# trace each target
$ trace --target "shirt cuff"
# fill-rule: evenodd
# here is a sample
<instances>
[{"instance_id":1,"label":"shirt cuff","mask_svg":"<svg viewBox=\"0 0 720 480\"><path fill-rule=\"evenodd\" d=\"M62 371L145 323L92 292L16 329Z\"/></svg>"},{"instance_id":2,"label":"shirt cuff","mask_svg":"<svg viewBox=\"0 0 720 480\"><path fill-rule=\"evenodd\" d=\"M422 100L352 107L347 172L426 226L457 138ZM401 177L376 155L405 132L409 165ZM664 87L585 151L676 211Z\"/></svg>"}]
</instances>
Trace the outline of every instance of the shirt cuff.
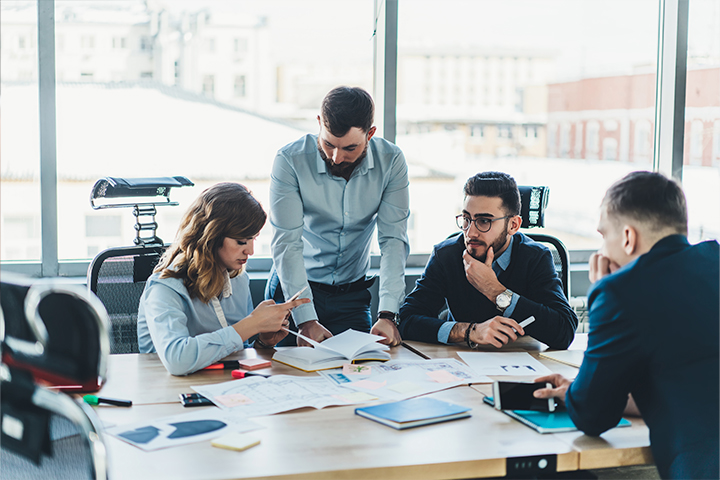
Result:
<instances>
[{"instance_id":1,"label":"shirt cuff","mask_svg":"<svg viewBox=\"0 0 720 480\"><path fill-rule=\"evenodd\" d=\"M317 314L312 303L299 306L292 310L292 316L296 326L298 326L309 321L314 320L318 320Z\"/></svg>"},{"instance_id":2,"label":"shirt cuff","mask_svg":"<svg viewBox=\"0 0 720 480\"><path fill-rule=\"evenodd\" d=\"M228 355L233 352L244 348L244 340L234 328L231 325L221 329L219 332L222 337L224 345L228 348Z\"/></svg>"},{"instance_id":3,"label":"shirt cuff","mask_svg":"<svg viewBox=\"0 0 720 480\"><path fill-rule=\"evenodd\" d=\"M449 336L453 327L455 326L456 322L452 321L448 321L443 323L440 327L438 331L437 338L440 343L444 344L448 344Z\"/></svg>"},{"instance_id":4,"label":"shirt cuff","mask_svg":"<svg viewBox=\"0 0 720 480\"><path fill-rule=\"evenodd\" d=\"M389 297L384 298L380 298L378 306L378 312L383 311L387 311L395 313L399 312L400 307L400 303L396 301Z\"/></svg>"},{"instance_id":5,"label":"shirt cuff","mask_svg":"<svg viewBox=\"0 0 720 480\"><path fill-rule=\"evenodd\" d=\"M513 292L511 302L509 306L504 311L502 316L506 318L510 318L519 300L520 296L517 294Z\"/></svg>"}]
</instances>

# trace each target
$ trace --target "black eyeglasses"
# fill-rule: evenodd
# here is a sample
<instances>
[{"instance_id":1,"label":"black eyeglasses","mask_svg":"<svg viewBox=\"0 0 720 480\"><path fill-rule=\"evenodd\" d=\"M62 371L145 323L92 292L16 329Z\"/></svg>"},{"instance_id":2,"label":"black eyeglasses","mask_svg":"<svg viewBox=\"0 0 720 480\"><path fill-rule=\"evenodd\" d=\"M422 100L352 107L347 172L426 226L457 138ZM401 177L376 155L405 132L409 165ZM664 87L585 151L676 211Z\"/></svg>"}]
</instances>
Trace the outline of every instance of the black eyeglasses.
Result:
<instances>
[{"instance_id":1,"label":"black eyeglasses","mask_svg":"<svg viewBox=\"0 0 720 480\"><path fill-rule=\"evenodd\" d=\"M474 223L478 231L485 233L489 231L492 227L493 222L505 219L510 218L510 215L496 218L490 218L480 217L473 219L463 214L455 216L457 226L464 231L468 230L471 224Z\"/></svg>"}]
</instances>

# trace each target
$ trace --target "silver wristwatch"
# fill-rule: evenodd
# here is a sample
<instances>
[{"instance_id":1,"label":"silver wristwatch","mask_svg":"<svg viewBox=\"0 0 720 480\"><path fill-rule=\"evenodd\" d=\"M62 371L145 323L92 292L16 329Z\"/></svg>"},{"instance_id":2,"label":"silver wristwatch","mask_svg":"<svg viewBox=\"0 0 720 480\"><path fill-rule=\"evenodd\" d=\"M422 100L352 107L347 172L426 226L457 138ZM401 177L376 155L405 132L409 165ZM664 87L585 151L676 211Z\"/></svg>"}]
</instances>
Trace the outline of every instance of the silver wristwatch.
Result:
<instances>
[{"instance_id":1,"label":"silver wristwatch","mask_svg":"<svg viewBox=\"0 0 720 480\"><path fill-rule=\"evenodd\" d=\"M507 288L506 290L499 294L496 298L495 302L497 309L503 312L510 306L512 300L513 292Z\"/></svg>"}]
</instances>

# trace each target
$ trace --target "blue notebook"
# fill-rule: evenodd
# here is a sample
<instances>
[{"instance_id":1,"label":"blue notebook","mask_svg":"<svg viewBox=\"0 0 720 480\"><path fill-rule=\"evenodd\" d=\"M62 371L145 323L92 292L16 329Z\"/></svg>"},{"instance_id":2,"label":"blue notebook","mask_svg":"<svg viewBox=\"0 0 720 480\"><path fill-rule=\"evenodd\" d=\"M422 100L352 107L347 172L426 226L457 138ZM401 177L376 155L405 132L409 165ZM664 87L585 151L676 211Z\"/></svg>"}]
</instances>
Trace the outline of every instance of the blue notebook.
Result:
<instances>
[{"instance_id":1,"label":"blue notebook","mask_svg":"<svg viewBox=\"0 0 720 480\"><path fill-rule=\"evenodd\" d=\"M471 408L427 397L421 397L412 399L355 409L356 414L397 429L403 429L469 417Z\"/></svg>"},{"instance_id":2,"label":"blue notebook","mask_svg":"<svg viewBox=\"0 0 720 480\"><path fill-rule=\"evenodd\" d=\"M566 410L562 410L553 412L547 412L523 410L503 410L504 413L541 433L557 433L577 430L569 414ZM617 427L631 426L631 422L622 417ZM493 397L486 396L482 401L494 407Z\"/></svg>"}]
</instances>

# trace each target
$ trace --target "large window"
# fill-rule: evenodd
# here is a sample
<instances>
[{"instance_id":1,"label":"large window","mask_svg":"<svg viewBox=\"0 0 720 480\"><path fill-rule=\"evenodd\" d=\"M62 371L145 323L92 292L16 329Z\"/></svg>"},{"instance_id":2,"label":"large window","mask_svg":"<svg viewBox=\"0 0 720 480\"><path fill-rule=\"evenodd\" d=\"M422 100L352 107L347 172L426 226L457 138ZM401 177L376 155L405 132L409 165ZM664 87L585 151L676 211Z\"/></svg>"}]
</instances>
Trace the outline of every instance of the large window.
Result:
<instances>
[{"instance_id":1,"label":"large window","mask_svg":"<svg viewBox=\"0 0 720 480\"><path fill-rule=\"evenodd\" d=\"M651 168L651 147L658 31L658 2L654 0L604 0L579 2L575 0L446 0L440 5L432 0L400 1L399 20L398 142L411 162L421 163L446 177L435 186L436 195L413 192L412 205L419 242L415 249L427 250L454 229L452 218L459 212L462 199L461 186L468 177L485 169L510 172L521 185L548 185L551 191L545 229L561 238L572 249L591 249L599 247L600 238L596 231L598 206L607 187L629 170Z\"/></svg>"},{"instance_id":2,"label":"large window","mask_svg":"<svg viewBox=\"0 0 720 480\"><path fill-rule=\"evenodd\" d=\"M306 133L318 131L315 119L323 95L339 84L359 85L372 91L372 0L298 2L293 0L221 1L59 1L55 2L57 96L58 248L60 260L85 259L107 247L131 244L135 234L131 210L93 211L88 198L94 181L105 176L129 177L188 176L197 186L174 191L170 198L180 201L180 207L162 207L158 209L159 237L171 242L182 213L202 189L221 181L244 182L267 207L270 169L277 149ZM37 75L37 3L11 1L2 1L3 41L3 112L2 259L40 259L39 194L26 191L39 175L37 85L28 83ZM256 245L257 255L269 255L270 228L267 224ZM118 227L98 234L111 217Z\"/></svg>"},{"instance_id":3,"label":"large window","mask_svg":"<svg viewBox=\"0 0 720 480\"><path fill-rule=\"evenodd\" d=\"M1 260L39 261L41 253L41 221L39 173L40 153L38 111L38 88L37 13L35 1L16 1L11 0L1 2L0 23L0 100L2 115L0 123L0 209L0 256Z\"/></svg>"},{"instance_id":4,"label":"large window","mask_svg":"<svg viewBox=\"0 0 720 480\"><path fill-rule=\"evenodd\" d=\"M685 121L683 183L688 203L689 223L689 238L691 242L720 238L720 2L712 0L693 0L689 5L688 50Z\"/></svg>"},{"instance_id":5,"label":"large window","mask_svg":"<svg viewBox=\"0 0 720 480\"><path fill-rule=\"evenodd\" d=\"M463 184L468 177L483 170L505 170L525 185L548 185L551 190L545 230L561 238L572 250L593 250L601 243L596 229L598 206L607 186L633 169L653 169L659 20L660 0L444 0L399 0L398 37L384 35L381 11L394 2L378 0L158 0L55 0L58 259L87 259L106 247L132 244L134 219L130 210L92 211L88 200L91 187L100 177L188 176L197 187L179 189L171 196L182 205L158 209L159 237L171 242L182 213L203 188L223 180L243 182L268 206L269 173L276 150L305 133L317 131L316 117L322 97L335 85L357 85L372 91L381 73L374 72L374 38L398 46L396 104L385 105L382 91L372 92L379 104L378 117L396 108L396 143L404 150L410 168L411 208L409 231L412 253L425 253L456 229L453 218L461 208ZM38 88L38 50L53 48L38 44L38 1L4 0L0 4L2 70L0 257L4 260L39 261L45 238L40 201L40 154ZM720 4L714 0L692 0L690 14L683 179L690 203L690 241L720 237ZM257 243L256 254L269 255L270 227L266 226Z\"/></svg>"}]
</instances>

